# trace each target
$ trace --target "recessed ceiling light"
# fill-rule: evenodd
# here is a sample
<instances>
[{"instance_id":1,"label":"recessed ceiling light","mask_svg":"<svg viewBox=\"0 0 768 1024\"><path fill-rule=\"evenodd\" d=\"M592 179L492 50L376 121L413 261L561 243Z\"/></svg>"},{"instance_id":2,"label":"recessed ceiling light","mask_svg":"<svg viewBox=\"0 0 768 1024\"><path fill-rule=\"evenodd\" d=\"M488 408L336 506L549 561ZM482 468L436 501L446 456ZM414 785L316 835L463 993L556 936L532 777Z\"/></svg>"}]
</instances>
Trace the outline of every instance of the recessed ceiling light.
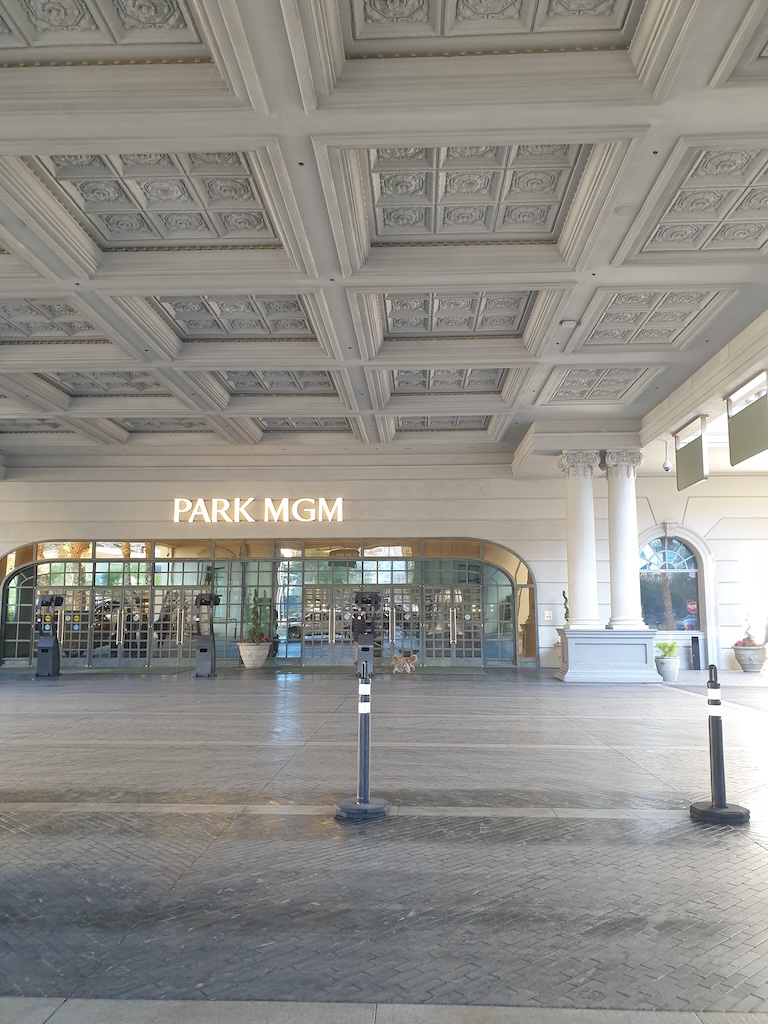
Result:
<instances>
[{"instance_id":1,"label":"recessed ceiling light","mask_svg":"<svg viewBox=\"0 0 768 1024\"><path fill-rule=\"evenodd\" d=\"M613 211L614 214L622 216L633 216L639 212L640 207L634 204L626 204L615 207Z\"/></svg>"},{"instance_id":2,"label":"recessed ceiling light","mask_svg":"<svg viewBox=\"0 0 768 1024\"><path fill-rule=\"evenodd\" d=\"M579 325L579 321L572 319L564 319L559 322L561 327L566 328L574 328Z\"/></svg>"}]
</instances>

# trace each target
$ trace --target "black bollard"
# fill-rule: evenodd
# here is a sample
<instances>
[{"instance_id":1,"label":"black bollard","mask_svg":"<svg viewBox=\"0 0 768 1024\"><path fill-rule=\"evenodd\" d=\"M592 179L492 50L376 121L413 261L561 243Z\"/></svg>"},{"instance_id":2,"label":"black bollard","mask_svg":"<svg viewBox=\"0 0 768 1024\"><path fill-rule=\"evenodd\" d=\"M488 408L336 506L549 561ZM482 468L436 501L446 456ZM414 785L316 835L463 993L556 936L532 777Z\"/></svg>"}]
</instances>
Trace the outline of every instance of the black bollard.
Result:
<instances>
[{"instance_id":1,"label":"black bollard","mask_svg":"<svg viewBox=\"0 0 768 1024\"><path fill-rule=\"evenodd\" d=\"M357 671L358 675L358 776L356 797L339 800L335 805L336 817L351 820L368 820L385 816L388 812L390 805L388 801L378 798L370 799L370 730L371 690L373 674L373 643L372 638L370 644L361 640L358 645Z\"/></svg>"},{"instance_id":2,"label":"black bollard","mask_svg":"<svg viewBox=\"0 0 768 1024\"><path fill-rule=\"evenodd\" d=\"M720 691L716 665L710 664L707 684L711 786L712 803L704 801L691 804L690 814L694 821L713 823L741 824L749 821L751 811L738 805L727 805L726 795Z\"/></svg>"}]
</instances>

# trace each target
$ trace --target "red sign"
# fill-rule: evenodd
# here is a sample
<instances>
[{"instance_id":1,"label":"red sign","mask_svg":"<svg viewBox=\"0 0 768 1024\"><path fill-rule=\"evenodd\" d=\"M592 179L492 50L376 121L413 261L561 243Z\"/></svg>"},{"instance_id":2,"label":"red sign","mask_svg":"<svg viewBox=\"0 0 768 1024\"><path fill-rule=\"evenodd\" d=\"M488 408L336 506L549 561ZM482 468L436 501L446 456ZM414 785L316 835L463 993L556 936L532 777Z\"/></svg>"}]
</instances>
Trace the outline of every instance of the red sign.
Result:
<instances>
[{"instance_id":1,"label":"red sign","mask_svg":"<svg viewBox=\"0 0 768 1024\"><path fill-rule=\"evenodd\" d=\"M687 603L687 611L691 614L695 614L698 610L698 606L697 602L693 600L689 600Z\"/></svg>"}]
</instances>

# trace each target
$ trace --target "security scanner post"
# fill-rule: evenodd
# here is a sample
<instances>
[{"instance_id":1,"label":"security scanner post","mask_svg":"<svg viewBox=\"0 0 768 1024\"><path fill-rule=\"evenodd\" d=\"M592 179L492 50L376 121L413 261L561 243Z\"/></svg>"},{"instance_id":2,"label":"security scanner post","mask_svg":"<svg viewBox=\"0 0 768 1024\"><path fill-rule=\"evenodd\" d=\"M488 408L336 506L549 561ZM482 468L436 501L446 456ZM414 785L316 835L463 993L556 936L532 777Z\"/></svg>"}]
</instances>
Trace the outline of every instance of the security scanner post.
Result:
<instances>
[{"instance_id":1,"label":"security scanner post","mask_svg":"<svg viewBox=\"0 0 768 1024\"><path fill-rule=\"evenodd\" d=\"M360 592L355 595L356 616L353 622L353 634L356 644L356 668L358 679L358 779L356 796L337 801L335 807L336 817L352 820L365 820L386 816L390 806L387 800L370 797L370 734L371 696L374 662L375 617L380 605L380 594L371 592Z\"/></svg>"},{"instance_id":2,"label":"security scanner post","mask_svg":"<svg viewBox=\"0 0 768 1024\"><path fill-rule=\"evenodd\" d=\"M216 677L216 663L215 640L213 629L213 608L220 604L220 595L211 593L201 593L195 596L195 677L207 678Z\"/></svg>"},{"instance_id":3,"label":"security scanner post","mask_svg":"<svg viewBox=\"0 0 768 1024\"><path fill-rule=\"evenodd\" d=\"M36 670L36 677L55 677L60 675L60 650L58 636L58 614L55 610L63 604L63 595L45 594L37 596L35 626L38 638Z\"/></svg>"}]
</instances>

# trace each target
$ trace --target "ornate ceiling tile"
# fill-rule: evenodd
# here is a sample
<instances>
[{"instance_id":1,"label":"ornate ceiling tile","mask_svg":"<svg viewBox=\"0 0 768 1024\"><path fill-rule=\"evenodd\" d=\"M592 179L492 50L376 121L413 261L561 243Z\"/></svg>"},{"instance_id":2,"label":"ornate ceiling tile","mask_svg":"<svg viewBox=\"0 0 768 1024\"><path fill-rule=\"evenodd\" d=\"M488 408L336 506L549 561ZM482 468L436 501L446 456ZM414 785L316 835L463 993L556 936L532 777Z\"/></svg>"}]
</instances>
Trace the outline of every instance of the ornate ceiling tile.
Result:
<instances>
[{"instance_id":1,"label":"ornate ceiling tile","mask_svg":"<svg viewBox=\"0 0 768 1024\"><path fill-rule=\"evenodd\" d=\"M382 296L387 337L402 337L480 334L487 335L521 336L537 293L529 291L503 293L479 292L462 294L424 293L415 295L388 293Z\"/></svg>"},{"instance_id":2,"label":"ornate ceiling tile","mask_svg":"<svg viewBox=\"0 0 768 1024\"><path fill-rule=\"evenodd\" d=\"M626 401L630 392L634 390L648 371L645 367L604 367L600 368L577 368L559 371L549 395L542 404L560 405L565 404L599 404L618 403Z\"/></svg>"},{"instance_id":3,"label":"ornate ceiling tile","mask_svg":"<svg viewBox=\"0 0 768 1024\"><path fill-rule=\"evenodd\" d=\"M62 391L70 397L101 395L124 395L128 396L150 394L155 396L170 397L166 388L147 371L96 371L91 373L77 372L47 372L34 375Z\"/></svg>"},{"instance_id":4,"label":"ornate ceiling tile","mask_svg":"<svg viewBox=\"0 0 768 1024\"><path fill-rule=\"evenodd\" d=\"M163 311L177 335L183 339L228 338L315 338L307 308L299 295L265 296L242 295L238 296L207 296L194 297L158 297L153 300Z\"/></svg>"},{"instance_id":5,"label":"ornate ceiling tile","mask_svg":"<svg viewBox=\"0 0 768 1024\"><path fill-rule=\"evenodd\" d=\"M41 177L54 195L103 249L169 248L197 244L208 247L225 247L229 245L274 246L279 244L259 189L245 155L234 152L221 153L85 155L56 154L49 157L27 158L26 163Z\"/></svg>"},{"instance_id":6,"label":"ornate ceiling tile","mask_svg":"<svg viewBox=\"0 0 768 1024\"><path fill-rule=\"evenodd\" d=\"M383 56L404 52L423 54L462 53L469 44L474 52L495 52L519 49L544 49L550 46L585 45L627 48L644 5L644 0L339 0L348 56Z\"/></svg>"},{"instance_id":7,"label":"ornate ceiling tile","mask_svg":"<svg viewBox=\"0 0 768 1024\"><path fill-rule=\"evenodd\" d=\"M747 148L739 149L693 149L685 167L674 186L660 218L648 233L641 251L648 253L663 252L704 252L718 250L762 250L768 242L768 149Z\"/></svg>"},{"instance_id":8,"label":"ornate ceiling tile","mask_svg":"<svg viewBox=\"0 0 768 1024\"><path fill-rule=\"evenodd\" d=\"M39 339L47 341L54 340L90 339L96 335L97 328L89 321L68 301L31 299L19 299L17 300L0 300L0 341L21 341Z\"/></svg>"},{"instance_id":9,"label":"ornate ceiling tile","mask_svg":"<svg viewBox=\"0 0 768 1024\"><path fill-rule=\"evenodd\" d=\"M216 375L230 395L260 395L267 394L290 395L296 394L315 395L337 394L330 374L325 371L282 371L224 370Z\"/></svg>"},{"instance_id":10,"label":"ornate ceiling tile","mask_svg":"<svg viewBox=\"0 0 768 1024\"><path fill-rule=\"evenodd\" d=\"M343 433L351 432L351 427L347 417L321 417L260 417L257 421L264 433L291 432L320 432Z\"/></svg>"},{"instance_id":11,"label":"ornate ceiling tile","mask_svg":"<svg viewBox=\"0 0 768 1024\"><path fill-rule=\"evenodd\" d=\"M423 149L375 149L367 153L374 243L426 240L439 237L440 241L481 240L493 235L508 241L556 241L591 147L556 143L543 145L452 147Z\"/></svg>"},{"instance_id":12,"label":"ornate ceiling tile","mask_svg":"<svg viewBox=\"0 0 768 1024\"><path fill-rule=\"evenodd\" d=\"M392 371L392 393L397 394L432 393L451 394L477 393L496 394L501 392L507 370L502 368L460 369L402 370Z\"/></svg>"},{"instance_id":13,"label":"ornate ceiling tile","mask_svg":"<svg viewBox=\"0 0 768 1024\"><path fill-rule=\"evenodd\" d=\"M712 314L728 297L728 293L702 289L664 291L660 289L630 289L617 293L601 290L586 311L578 342L574 347L612 347L630 345L678 345L689 338L710 320Z\"/></svg>"},{"instance_id":14,"label":"ornate ceiling tile","mask_svg":"<svg viewBox=\"0 0 768 1024\"><path fill-rule=\"evenodd\" d=\"M210 424L204 419L191 417L122 417L114 422L126 429L131 433L175 433L191 431L198 432L211 432Z\"/></svg>"},{"instance_id":15,"label":"ornate ceiling tile","mask_svg":"<svg viewBox=\"0 0 768 1024\"><path fill-rule=\"evenodd\" d=\"M14 418L9 420L0 420L0 434L7 434L16 433L20 434L33 433L72 433L68 430L62 430L59 423L53 420L38 418Z\"/></svg>"},{"instance_id":16,"label":"ornate ceiling tile","mask_svg":"<svg viewBox=\"0 0 768 1024\"><path fill-rule=\"evenodd\" d=\"M37 61L41 57L54 63L74 58L119 60L123 54L126 59L159 60L210 59L185 0L0 0L0 63L24 63L30 60L29 50L34 47Z\"/></svg>"},{"instance_id":17,"label":"ornate ceiling tile","mask_svg":"<svg viewBox=\"0 0 768 1024\"><path fill-rule=\"evenodd\" d=\"M396 430L402 432L437 432L461 430L480 431L487 430L489 423L489 417L474 415L462 415L458 416L412 416L396 417Z\"/></svg>"}]
</instances>

